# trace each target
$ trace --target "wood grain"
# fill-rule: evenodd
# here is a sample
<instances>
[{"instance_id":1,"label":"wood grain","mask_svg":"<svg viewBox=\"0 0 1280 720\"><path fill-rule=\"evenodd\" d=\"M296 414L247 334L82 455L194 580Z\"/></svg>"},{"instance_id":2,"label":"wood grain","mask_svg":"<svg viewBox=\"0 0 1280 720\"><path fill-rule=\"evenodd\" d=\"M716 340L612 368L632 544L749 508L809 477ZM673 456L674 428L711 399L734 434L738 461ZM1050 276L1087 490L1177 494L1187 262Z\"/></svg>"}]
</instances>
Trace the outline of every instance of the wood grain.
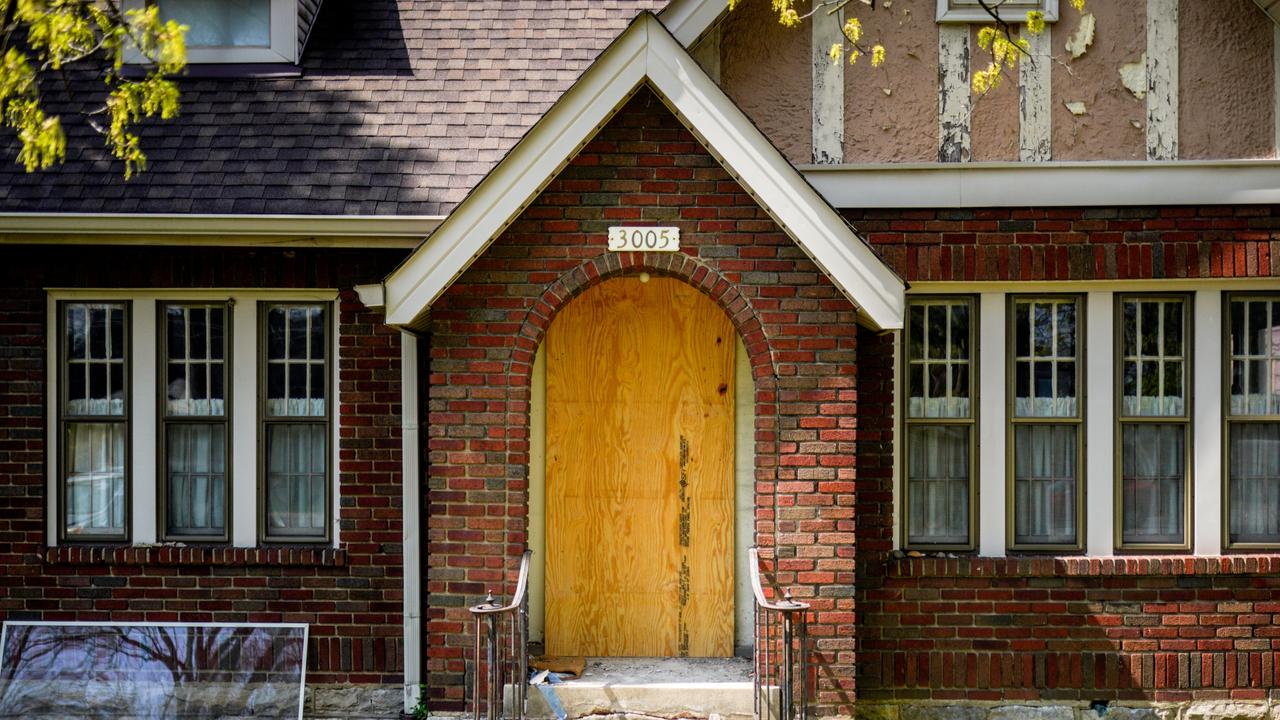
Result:
<instances>
[{"instance_id":1,"label":"wood grain","mask_svg":"<svg viewBox=\"0 0 1280 720\"><path fill-rule=\"evenodd\" d=\"M670 278L607 280L568 303L547 332L547 465L546 652L555 655L622 656L729 656L733 649L733 512L734 328L724 312L696 289Z\"/></svg>"}]
</instances>

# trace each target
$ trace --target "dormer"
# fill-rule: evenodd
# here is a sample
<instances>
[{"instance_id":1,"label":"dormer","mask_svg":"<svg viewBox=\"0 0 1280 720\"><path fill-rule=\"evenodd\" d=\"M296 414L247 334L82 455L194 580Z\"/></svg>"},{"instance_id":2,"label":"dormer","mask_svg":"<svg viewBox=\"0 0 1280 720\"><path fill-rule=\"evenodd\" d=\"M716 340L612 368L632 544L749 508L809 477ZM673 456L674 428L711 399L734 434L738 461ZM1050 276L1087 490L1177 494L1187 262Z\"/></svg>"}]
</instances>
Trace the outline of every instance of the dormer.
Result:
<instances>
[{"instance_id":1,"label":"dormer","mask_svg":"<svg viewBox=\"0 0 1280 720\"><path fill-rule=\"evenodd\" d=\"M126 9L152 4L158 6L163 20L176 20L188 26L187 39L188 63L193 66L214 64L229 65L297 65L318 13L321 0L125 0Z\"/></svg>"}]
</instances>

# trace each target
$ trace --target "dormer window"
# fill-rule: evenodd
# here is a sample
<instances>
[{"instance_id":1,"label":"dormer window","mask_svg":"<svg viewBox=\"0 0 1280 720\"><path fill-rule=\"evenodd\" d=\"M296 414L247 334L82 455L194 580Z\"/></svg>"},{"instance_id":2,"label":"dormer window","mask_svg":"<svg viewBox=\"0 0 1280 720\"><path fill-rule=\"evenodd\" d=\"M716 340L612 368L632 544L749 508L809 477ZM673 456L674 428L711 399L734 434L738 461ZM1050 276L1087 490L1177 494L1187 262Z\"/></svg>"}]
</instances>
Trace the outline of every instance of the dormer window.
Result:
<instances>
[{"instance_id":1,"label":"dormer window","mask_svg":"<svg viewBox=\"0 0 1280 720\"><path fill-rule=\"evenodd\" d=\"M226 64L294 64L299 60L301 41L300 4L298 0L126 0L126 6L140 7L145 3L158 5L162 19L178 21L188 26L187 38L188 62L193 65L221 63Z\"/></svg>"},{"instance_id":2,"label":"dormer window","mask_svg":"<svg viewBox=\"0 0 1280 720\"><path fill-rule=\"evenodd\" d=\"M986 5L997 9L1000 16L1005 22L1015 25L1025 22L1028 11L1039 11L1044 13L1045 22L1056 22L1059 17L1058 0L1002 0L998 3L987 0ZM936 20L940 23L989 23L993 21L991 16L979 0L937 0Z\"/></svg>"}]
</instances>

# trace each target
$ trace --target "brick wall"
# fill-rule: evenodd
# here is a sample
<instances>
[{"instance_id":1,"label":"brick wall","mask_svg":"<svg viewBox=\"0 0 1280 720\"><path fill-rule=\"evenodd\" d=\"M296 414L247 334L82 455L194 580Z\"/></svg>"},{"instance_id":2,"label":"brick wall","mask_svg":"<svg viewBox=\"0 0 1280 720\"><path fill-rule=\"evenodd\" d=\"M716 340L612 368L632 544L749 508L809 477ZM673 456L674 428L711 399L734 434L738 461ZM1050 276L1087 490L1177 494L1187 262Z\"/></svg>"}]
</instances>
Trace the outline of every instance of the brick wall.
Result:
<instances>
[{"instance_id":1,"label":"brick wall","mask_svg":"<svg viewBox=\"0 0 1280 720\"><path fill-rule=\"evenodd\" d=\"M648 90L641 90L432 308L433 336L429 399L428 675L436 708L456 706L462 698L468 639L466 606L506 581L505 593L526 539L529 387L533 355L555 313L578 292L606 278L642 270L681 278L708 294L731 316L749 351L756 387L757 543L779 553L777 579L816 607L822 703L829 708L847 707L853 690L854 435L857 409L854 312L848 301ZM681 227L682 253L620 254L606 251L606 228L623 222L672 224Z\"/></svg>"},{"instance_id":2,"label":"brick wall","mask_svg":"<svg viewBox=\"0 0 1280 720\"><path fill-rule=\"evenodd\" d=\"M1280 557L1237 557L1096 559L1084 558L907 558L889 562L882 584L863 583L860 590L859 692L862 700L1135 700L1170 702L1208 699L1275 700L1280 698Z\"/></svg>"},{"instance_id":3,"label":"brick wall","mask_svg":"<svg viewBox=\"0 0 1280 720\"><path fill-rule=\"evenodd\" d=\"M945 210L845 211L845 216L908 281L1061 280L1254 277L1280 275L1280 206L1233 206L1103 208L1005 208Z\"/></svg>"},{"instance_id":4,"label":"brick wall","mask_svg":"<svg viewBox=\"0 0 1280 720\"><path fill-rule=\"evenodd\" d=\"M400 683L403 662L400 523L399 335L382 325L380 315L364 309L350 289L357 283L376 282L399 260L402 252L8 246L0 267L0 619L232 622L310 622L309 683ZM126 548L69 546L46 550L45 525L46 491L45 441L46 287L61 288L340 288L338 402L342 405L337 478L341 486L339 549Z\"/></svg>"}]
</instances>

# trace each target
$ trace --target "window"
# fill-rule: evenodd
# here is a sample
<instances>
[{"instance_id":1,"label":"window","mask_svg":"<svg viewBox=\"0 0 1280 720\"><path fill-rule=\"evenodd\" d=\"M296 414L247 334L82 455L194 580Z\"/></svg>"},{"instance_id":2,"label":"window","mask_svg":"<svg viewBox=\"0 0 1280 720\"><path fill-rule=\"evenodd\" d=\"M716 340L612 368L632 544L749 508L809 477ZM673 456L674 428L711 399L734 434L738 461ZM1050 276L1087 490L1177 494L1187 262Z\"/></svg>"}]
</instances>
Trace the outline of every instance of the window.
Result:
<instances>
[{"instance_id":1,"label":"window","mask_svg":"<svg viewBox=\"0 0 1280 720\"><path fill-rule=\"evenodd\" d=\"M295 0L126 0L125 8L140 8L147 4L156 4L163 20L176 20L188 26L187 37L188 61L193 64L215 63L295 63L298 59L298 8Z\"/></svg>"},{"instance_id":2,"label":"window","mask_svg":"<svg viewBox=\"0 0 1280 720\"><path fill-rule=\"evenodd\" d=\"M936 21L942 23L990 23L993 19L978 0L937 0ZM1012 24L1024 22L1028 11L1040 10L1044 13L1046 22L1056 22L1059 18L1058 0L1002 0L996 3L989 0L987 4L998 8L1001 19Z\"/></svg>"},{"instance_id":3,"label":"window","mask_svg":"<svg viewBox=\"0 0 1280 720\"><path fill-rule=\"evenodd\" d=\"M1280 546L1280 296L1231 295L1227 300L1229 319L1224 323L1229 333L1225 371L1229 374L1227 381L1225 444L1227 452L1226 542L1233 547Z\"/></svg>"},{"instance_id":4,"label":"window","mask_svg":"<svg viewBox=\"0 0 1280 720\"><path fill-rule=\"evenodd\" d=\"M1082 546L1082 430L1080 322L1082 301L1079 296L1012 297L1011 301L1012 331L1010 370L1013 378L1010 410L1011 486L1008 496L1012 507L1008 515L1010 548L1025 550L1079 550Z\"/></svg>"},{"instance_id":5,"label":"window","mask_svg":"<svg viewBox=\"0 0 1280 720\"><path fill-rule=\"evenodd\" d=\"M907 323L906 375L907 379L906 452L904 495L907 509L905 533L907 546L928 546L932 549L972 549L973 541L974 509L972 482L974 466L975 401L972 394L974 331L974 307L972 298L931 297L910 302Z\"/></svg>"},{"instance_id":6,"label":"window","mask_svg":"<svg viewBox=\"0 0 1280 720\"><path fill-rule=\"evenodd\" d=\"M326 538L329 499L328 484L329 349L327 312L324 305L271 304L265 306L263 315L265 392L261 414L262 444L265 449L263 537L279 540L313 540Z\"/></svg>"},{"instance_id":7,"label":"window","mask_svg":"<svg viewBox=\"0 0 1280 720\"><path fill-rule=\"evenodd\" d=\"M338 410L333 404L336 332L332 315L335 292L328 290L51 290L47 316L56 341L49 342L49 454L54 459L48 481L47 533L51 543L100 542L146 544L161 542L222 543L248 548L267 543L331 543L334 539L335 418Z\"/></svg>"},{"instance_id":8,"label":"window","mask_svg":"<svg viewBox=\"0 0 1280 720\"><path fill-rule=\"evenodd\" d=\"M1119 482L1117 490L1118 535L1116 544L1123 549L1189 549L1189 522L1188 483L1190 412L1189 392L1189 299L1184 296L1123 296L1118 297L1117 333L1118 365L1118 405L1117 409Z\"/></svg>"},{"instance_id":9,"label":"window","mask_svg":"<svg viewBox=\"0 0 1280 720\"><path fill-rule=\"evenodd\" d=\"M129 401L128 304L121 302L67 302L59 305L60 367L59 436L62 442L59 469L61 511L60 536L88 540L125 540L128 536L128 467Z\"/></svg>"},{"instance_id":10,"label":"window","mask_svg":"<svg viewBox=\"0 0 1280 720\"><path fill-rule=\"evenodd\" d=\"M165 521L161 525L166 539L226 541L227 531L229 434L228 430L228 307L224 304L191 304L167 303L162 306L163 319L160 336L163 358L161 436L162 501L158 503Z\"/></svg>"}]
</instances>

